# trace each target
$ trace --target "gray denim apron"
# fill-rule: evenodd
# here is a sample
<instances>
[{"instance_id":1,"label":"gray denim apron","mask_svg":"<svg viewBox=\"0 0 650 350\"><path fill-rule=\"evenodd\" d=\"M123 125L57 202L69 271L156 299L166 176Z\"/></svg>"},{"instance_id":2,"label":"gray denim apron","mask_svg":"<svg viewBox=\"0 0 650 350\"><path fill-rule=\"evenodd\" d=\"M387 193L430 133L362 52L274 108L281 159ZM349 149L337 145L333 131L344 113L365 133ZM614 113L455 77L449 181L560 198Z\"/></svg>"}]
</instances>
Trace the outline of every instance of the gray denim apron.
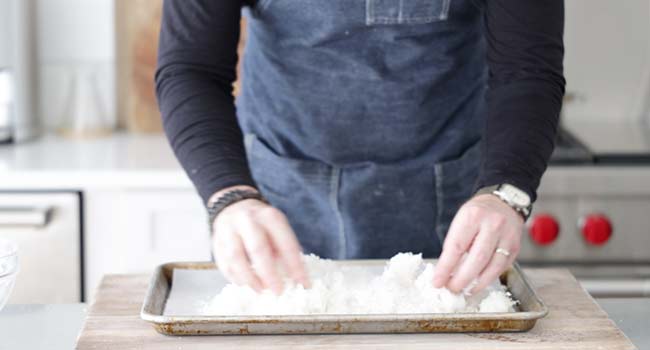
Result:
<instances>
[{"instance_id":1,"label":"gray denim apron","mask_svg":"<svg viewBox=\"0 0 650 350\"><path fill-rule=\"evenodd\" d=\"M483 33L482 10L469 0L260 0L254 8L245 10L248 21L248 39L243 64L243 90L237 101L239 122L244 132L249 164L254 178L264 196L287 215L305 251L329 258L386 258L402 251L422 252L427 257L437 257L450 222L459 206L471 195L480 162L480 132L482 128L487 71Z\"/></svg>"}]
</instances>

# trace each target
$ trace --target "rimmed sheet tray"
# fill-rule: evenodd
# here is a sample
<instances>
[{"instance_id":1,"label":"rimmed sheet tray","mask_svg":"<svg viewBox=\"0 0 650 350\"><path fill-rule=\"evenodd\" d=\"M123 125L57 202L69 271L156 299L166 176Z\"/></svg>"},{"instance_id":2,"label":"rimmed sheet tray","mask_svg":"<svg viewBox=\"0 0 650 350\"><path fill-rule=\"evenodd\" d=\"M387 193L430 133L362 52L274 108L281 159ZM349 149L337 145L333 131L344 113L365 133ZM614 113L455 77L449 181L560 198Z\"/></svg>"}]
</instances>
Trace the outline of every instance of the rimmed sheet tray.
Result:
<instances>
[{"instance_id":1,"label":"rimmed sheet tray","mask_svg":"<svg viewBox=\"0 0 650 350\"><path fill-rule=\"evenodd\" d=\"M516 312L500 313L406 314L364 315L311 315L277 316L165 316L164 310L173 282L174 269L215 269L214 264L203 262L175 262L158 266L153 275L141 311L141 318L151 323L159 333L170 335L216 335L239 334L308 334L365 333L422 333L451 332L520 332L530 330L537 321L548 313L548 309L531 286L519 266L515 265L501 276L501 281L519 302ZM371 267L383 266L386 260L350 260L337 262L342 264L367 265Z\"/></svg>"}]
</instances>

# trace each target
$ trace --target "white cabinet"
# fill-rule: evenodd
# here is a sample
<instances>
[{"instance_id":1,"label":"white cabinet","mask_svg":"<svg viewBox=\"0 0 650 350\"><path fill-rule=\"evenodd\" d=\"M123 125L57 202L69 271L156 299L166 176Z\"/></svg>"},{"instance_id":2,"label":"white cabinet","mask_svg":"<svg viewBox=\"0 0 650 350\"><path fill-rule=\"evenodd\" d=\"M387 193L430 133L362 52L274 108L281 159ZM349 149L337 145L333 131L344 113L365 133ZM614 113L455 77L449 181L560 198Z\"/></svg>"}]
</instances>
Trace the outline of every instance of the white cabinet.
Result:
<instances>
[{"instance_id":1,"label":"white cabinet","mask_svg":"<svg viewBox=\"0 0 650 350\"><path fill-rule=\"evenodd\" d=\"M168 189L155 190L112 189L108 190L90 190L85 193L85 217L86 287L89 292L87 296L89 300L93 299L95 289L104 273L150 273L159 264L171 261L204 261L210 259L210 244L206 213L200 198L193 190L187 189L172 190Z\"/></svg>"},{"instance_id":2,"label":"white cabinet","mask_svg":"<svg viewBox=\"0 0 650 350\"><path fill-rule=\"evenodd\" d=\"M19 271L16 279L16 283L9 301L11 303L76 303L81 301L80 218L80 194L75 192L0 192L0 237L14 242L18 245ZM47 219L40 219L41 214ZM50 215L44 215L46 211Z\"/></svg>"}]
</instances>

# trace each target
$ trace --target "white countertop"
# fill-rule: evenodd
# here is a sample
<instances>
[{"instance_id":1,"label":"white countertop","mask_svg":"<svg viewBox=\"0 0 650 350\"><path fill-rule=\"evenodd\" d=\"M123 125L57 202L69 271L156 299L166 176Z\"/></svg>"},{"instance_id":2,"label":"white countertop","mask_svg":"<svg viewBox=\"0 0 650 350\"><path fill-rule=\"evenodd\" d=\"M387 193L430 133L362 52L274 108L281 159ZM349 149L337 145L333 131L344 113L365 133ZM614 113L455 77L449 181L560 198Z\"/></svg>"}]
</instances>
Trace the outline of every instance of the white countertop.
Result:
<instances>
[{"instance_id":1,"label":"white countertop","mask_svg":"<svg viewBox=\"0 0 650 350\"><path fill-rule=\"evenodd\" d=\"M0 145L0 189L82 189L90 187L189 188L193 187L177 161L164 135L138 135L122 133L117 133L108 137L80 140L68 139L54 135L47 135L36 140L18 144L8 144Z\"/></svg>"},{"instance_id":2,"label":"white countertop","mask_svg":"<svg viewBox=\"0 0 650 350\"><path fill-rule=\"evenodd\" d=\"M106 137L80 140L68 139L54 134L46 135L36 140L17 144L0 144L0 190L80 190L100 188L177 189L195 190L173 153L164 134L131 134L120 132ZM650 193L650 182L645 180L650 177L650 166L627 166L605 167L583 166L560 166L554 165L549 167L542 180L539 193L544 195L551 194L590 193L598 195L613 194L631 194ZM618 181L611 181L614 177Z\"/></svg>"}]
</instances>

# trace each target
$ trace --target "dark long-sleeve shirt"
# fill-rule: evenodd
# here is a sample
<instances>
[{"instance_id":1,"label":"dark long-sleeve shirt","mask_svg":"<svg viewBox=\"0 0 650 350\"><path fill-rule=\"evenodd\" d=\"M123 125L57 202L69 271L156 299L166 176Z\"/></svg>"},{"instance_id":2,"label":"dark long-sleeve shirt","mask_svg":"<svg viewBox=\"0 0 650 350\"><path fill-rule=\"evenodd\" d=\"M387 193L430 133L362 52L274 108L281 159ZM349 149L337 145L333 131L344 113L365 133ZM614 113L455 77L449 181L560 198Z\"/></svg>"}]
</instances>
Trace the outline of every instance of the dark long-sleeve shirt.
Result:
<instances>
[{"instance_id":1,"label":"dark long-sleeve shirt","mask_svg":"<svg viewBox=\"0 0 650 350\"><path fill-rule=\"evenodd\" d=\"M237 121L231 85L236 78L237 48L240 31L241 7L249 4L249 0L165 0L160 40L156 87L165 130L176 155L205 201L218 190L235 185L255 185L248 168L241 132ZM477 0L477 5L484 7L489 75L487 95L487 114L483 138L484 152L477 188L508 182L525 191L534 199L538 185L552 153L565 84L563 73L563 44L564 4L562 0Z\"/></svg>"}]
</instances>

